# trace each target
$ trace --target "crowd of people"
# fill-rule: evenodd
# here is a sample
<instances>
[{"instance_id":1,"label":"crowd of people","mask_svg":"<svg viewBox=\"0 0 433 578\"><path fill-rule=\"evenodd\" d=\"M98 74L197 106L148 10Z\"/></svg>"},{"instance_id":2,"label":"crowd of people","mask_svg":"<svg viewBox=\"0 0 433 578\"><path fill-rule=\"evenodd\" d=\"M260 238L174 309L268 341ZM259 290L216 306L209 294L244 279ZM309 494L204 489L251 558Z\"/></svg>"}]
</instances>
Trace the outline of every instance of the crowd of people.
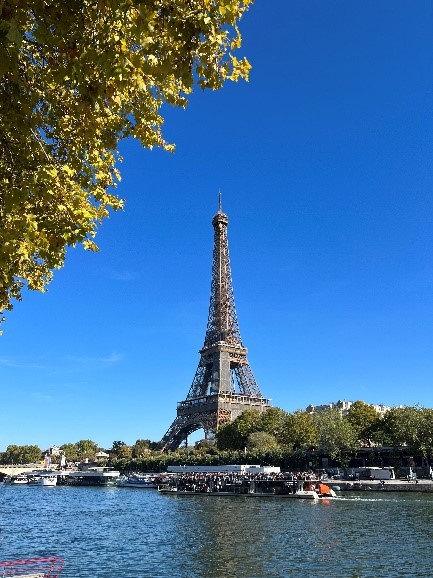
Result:
<instances>
[{"instance_id":1,"label":"crowd of people","mask_svg":"<svg viewBox=\"0 0 433 578\"><path fill-rule=\"evenodd\" d=\"M316 479L315 473L311 471L293 472L271 472L267 473L243 472L189 472L180 474L172 479L170 483L180 491L205 492L232 492L243 488L247 489L252 482L258 483L263 487L291 486L301 480L312 481Z\"/></svg>"}]
</instances>

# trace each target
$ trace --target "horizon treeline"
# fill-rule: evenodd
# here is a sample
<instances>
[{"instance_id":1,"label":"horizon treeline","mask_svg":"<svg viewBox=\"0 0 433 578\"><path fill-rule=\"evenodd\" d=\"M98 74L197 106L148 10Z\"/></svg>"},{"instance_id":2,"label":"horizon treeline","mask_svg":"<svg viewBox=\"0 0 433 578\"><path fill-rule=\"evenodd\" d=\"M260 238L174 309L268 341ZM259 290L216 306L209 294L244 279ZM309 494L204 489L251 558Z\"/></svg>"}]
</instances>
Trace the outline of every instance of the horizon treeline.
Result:
<instances>
[{"instance_id":1,"label":"horizon treeline","mask_svg":"<svg viewBox=\"0 0 433 578\"><path fill-rule=\"evenodd\" d=\"M312 413L301 409L291 413L274 406L263 412L256 410L245 410L235 421L220 426L214 443L207 440L200 440L193 447L186 445L176 451L162 454L158 443L147 439L138 439L133 446L121 441L114 441L111 448L105 450L92 440L81 440L75 443L64 444L59 448L68 462L78 462L86 459L93 460L97 452L103 450L109 454L108 463L118 463L123 466L129 462L160 462L174 461L203 458L206 464L210 457L217 456L230 461L236 457L264 458L276 461L280 455L311 456L326 456L336 463L345 463L359 451L366 448L391 447L406 447L411 449L416 456L429 463L433 456L433 409L418 406L393 407L382 415L376 411L375 406L361 401L355 401L344 415L339 409L328 409ZM42 459L48 453L35 445L23 446L9 445L4 453L0 453L0 463L5 464L22 464L36 462ZM51 455L52 461L56 463L56 455Z\"/></svg>"}]
</instances>

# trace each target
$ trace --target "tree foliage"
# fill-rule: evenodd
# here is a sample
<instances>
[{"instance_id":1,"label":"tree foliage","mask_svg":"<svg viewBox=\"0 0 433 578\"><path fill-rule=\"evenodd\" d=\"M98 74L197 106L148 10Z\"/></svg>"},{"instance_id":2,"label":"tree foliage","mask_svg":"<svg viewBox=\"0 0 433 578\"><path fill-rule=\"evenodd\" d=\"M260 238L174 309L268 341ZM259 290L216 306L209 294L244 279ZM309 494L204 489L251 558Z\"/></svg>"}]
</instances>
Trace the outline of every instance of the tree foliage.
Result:
<instances>
[{"instance_id":1,"label":"tree foliage","mask_svg":"<svg viewBox=\"0 0 433 578\"><path fill-rule=\"evenodd\" d=\"M267 453L275 451L280 447L275 436L271 434L264 431L258 431L251 433L248 437L246 446L249 451L255 451L261 453Z\"/></svg>"},{"instance_id":2,"label":"tree foliage","mask_svg":"<svg viewBox=\"0 0 433 578\"><path fill-rule=\"evenodd\" d=\"M98 451L99 447L97 443L91 440L86 439L84 440L80 440L75 443L68 443L61 445L60 450L65 454L65 459L69 462L76 462L87 459L93 460L97 451Z\"/></svg>"},{"instance_id":3,"label":"tree foliage","mask_svg":"<svg viewBox=\"0 0 433 578\"><path fill-rule=\"evenodd\" d=\"M126 444L122 446L118 450L117 454L117 458L120 459L125 459L130 460L133 456L133 448Z\"/></svg>"},{"instance_id":4,"label":"tree foliage","mask_svg":"<svg viewBox=\"0 0 433 578\"><path fill-rule=\"evenodd\" d=\"M317 432L312 414L307 412L298 410L291 414L288 414L285 421L285 427L282 436L282 445L287 448L295 451L304 450L310 447L317 445Z\"/></svg>"},{"instance_id":5,"label":"tree foliage","mask_svg":"<svg viewBox=\"0 0 433 578\"><path fill-rule=\"evenodd\" d=\"M317 440L318 448L334 459L341 458L344 453L352 451L356 448L356 436L348 420L344 419L338 410L330 409L313 415L314 422L317 432Z\"/></svg>"},{"instance_id":6,"label":"tree foliage","mask_svg":"<svg viewBox=\"0 0 433 578\"><path fill-rule=\"evenodd\" d=\"M34 445L26 445L22 446L14 445L9 445L6 450L2 455L2 462L6 464L26 464L35 463L40 461L42 456L42 451L38 446Z\"/></svg>"},{"instance_id":7,"label":"tree foliage","mask_svg":"<svg viewBox=\"0 0 433 578\"><path fill-rule=\"evenodd\" d=\"M404 406L406 407L393 408L386 414L383 420L384 437L389 444L395 446L402 446L406 445L413 449L414 452L429 460L433 458L433 410L431 409L419 406Z\"/></svg>"},{"instance_id":8,"label":"tree foliage","mask_svg":"<svg viewBox=\"0 0 433 578\"><path fill-rule=\"evenodd\" d=\"M269 447L273 449L274 443L270 443L270 438L276 442L276 448L288 450L302 450L315 445L317 437L313 420L310 413L299 411L290 414L280 408L273 407L262 412L255 410L246 410L234 421L220 428L217 434L217 446L219 450L229 449L234 450L240 450L251 447L251 435L257 433L266 434ZM262 439L259 435L256 439Z\"/></svg>"},{"instance_id":9,"label":"tree foliage","mask_svg":"<svg viewBox=\"0 0 433 578\"><path fill-rule=\"evenodd\" d=\"M112 211L122 208L122 201L112 192L120 177L116 166L120 159L117 146L120 139L131 137L138 139L147 148L158 146L170 151L174 147L163 139L161 106L165 103L184 108L194 87L220 89L225 81L248 77L250 65L244 58L239 60L232 54L241 44L238 22L253 0L98 0L73 0L66 2L58 0L0 0L0 311L11 309L13 299L21 299L22 287L43 291L51 279L53 270L64 265L66 247L81 244L87 249L97 250L94 240L98 224Z\"/></svg>"},{"instance_id":10,"label":"tree foliage","mask_svg":"<svg viewBox=\"0 0 433 578\"><path fill-rule=\"evenodd\" d=\"M416 407L408 406L406 407L395 407L390 409L385 415L380 425L382 433L382 443L393 446L411 445L415 435L417 418L417 412Z\"/></svg>"},{"instance_id":11,"label":"tree foliage","mask_svg":"<svg viewBox=\"0 0 433 578\"><path fill-rule=\"evenodd\" d=\"M258 422L258 426L259 430L273 436L276 440L280 441L284 431L287 416L287 412L277 407L271 407L265 411L260 413L260 418Z\"/></svg>"},{"instance_id":12,"label":"tree foliage","mask_svg":"<svg viewBox=\"0 0 433 578\"><path fill-rule=\"evenodd\" d=\"M371 445L374 429L379 426L380 416L373 405L369 405L362 401L356 401L351 406L345 417L352 427L359 443L364 446Z\"/></svg>"},{"instance_id":13,"label":"tree foliage","mask_svg":"<svg viewBox=\"0 0 433 578\"><path fill-rule=\"evenodd\" d=\"M90 440L87 439L76 442L75 446L78 458L80 460L88 459L93 460L98 449L98 444Z\"/></svg>"},{"instance_id":14,"label":"tree foliage","mask_svg":"<svg viewBox=\"0 0 433 578\"><path fill-rule=\"evenodd\" d=\"M63 444L60 448L63 453L64 453L66 461L71 462L77 462L79 459L77 448L75 444L73 443L65 443L67 444Z\"/></svg>"},{"instance_id":15,"label":"tree foliage","mask_svg":"<svg viewBox=\"0 0 433 578\"><path fill-rule=\"evenodd\" d=\"M290 414L279 408L271 408L264 412L249 410L242 413L236 420L221 427L217 434L217 446L203 439L194 446L183 447L163 455L159 449L159 444L146 439L138 439L132 447L121 441L113 441L110 457L114 465L122 469L141 471L165 471L168 465L180 464L195 465L210 465L246 463L265 463L287 468L302 469L312 462L318 465L317 456L327 456L338 463L343 464L356 455L361 445L359 434L370 422L373 440L382 439L381 445L393 446L398 450L395 454L413 455L417 462L431 462L433 458L433 409L417 406L392 408L384 416L373 423L371 408L362 402L355 402L352 406L355 410L344 417L336 410L313 413L298 410ZM0 456L1 463L27 463L37 461L42 458L42 451L36 446L20 446L10 445ZM75 462L86 458L93 459L98 448L97 444L90 440L81 440L76 443L68 443L61 446L67 460ZM367 459L369 465L379 465L381 448L373 446Z\"/></svg>"},{"instance_id":16,"label":"tree foliage","mask_svg":"<svg viewBox=\"0 0 433 578\"><path fill-rule=\"evenodd\" d=\"M418 413L417 434L416 439L413 445L416 451L420 453L425 458L430 461L433 459L433 409L427 408L418 408Z\"/></svg>"},{"instance_id":17,"label":"tree foliage","mask_svg":"<svg viewBox=\"0 0 433 578\"><path fill-rule=\"evenodd\" d=\"M122 447L127 445L124 441L119 440L113 441L111 450L109 451L114 454L118 454L118 453Z\"/></svg>"},{"instance_id":18,"label":"tree foliage","mask_svg":"<svg viewBox=\"0 0 433 578\"><path fill-rule=\"evenodd\" d=\"M139 439L138 441L137 439L132 449L132 454L133 458L139 458L150 453L150 447L151 443L150 440L146 439Z\"/></svg>"},{"instance_id":19,"label":"tree foliage","mask_svg":"<svg viewBox=\"0 0 433 578\"><path fill-rule=\"evenodd\" d=\"M218 430L217 437L217 447L221 450L234 450L246 448L248 437L252 432L261 431L260 423L261 415L261 411L252 409L253 410L246 410L242 413L232 422L225 424Z\"/></svg>"}]
</instances>

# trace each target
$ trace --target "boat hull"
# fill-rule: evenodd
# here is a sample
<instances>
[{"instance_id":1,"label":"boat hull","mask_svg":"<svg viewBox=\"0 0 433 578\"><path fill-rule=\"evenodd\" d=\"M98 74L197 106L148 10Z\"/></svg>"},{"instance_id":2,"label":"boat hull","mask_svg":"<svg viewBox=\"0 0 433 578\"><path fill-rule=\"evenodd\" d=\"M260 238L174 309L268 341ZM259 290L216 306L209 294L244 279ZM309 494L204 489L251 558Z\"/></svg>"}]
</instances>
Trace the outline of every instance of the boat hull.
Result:
<instances>
[{"instance_id":1,"label":"boat hull","mask_svg":"<svg viewBox=\"0 0 433 578\"><path fill-rule=\"evenodd\" d=\"M57 484L57 477L41 477L33 480L29 480L28 484L34 486L55 487Z\"/></svg>"},{"instance_id":2,"label":"boat hull","mask_svg":"<svg viewBox=\"0 0 433 578\"><path fill-rule=\"evenodd\" d=\"M7 476L3 479L5 484L16 485L27 485L28 483L28 479L26 475L24 474L20 474L16 476Z\"/></svg>"},{"instance_id":3,"label":"boat hull","mask_svg":"<svg viewBox=\"0 0 433 578\"><path fill-rule=\"evenodd\" d=\"M301 491L289 494L279 494L255 492L250 493L230 492L199 492L183 490L178 490L171 488L158 488L159 493L163 494L179 496L203 496L226 497L234 496L239 497L275 498L288 499L298 499L303 500L318 501L326 499L332 499L336 496L326 495L321 495L314 491Z\"/></svg>"},{"instance_id":4,"label":"boat hull","mask_svg":"<svg viewBox=\"0 0 433 578\"><path fill-rule=\"evenodd\" d=\"M120 473L117 471L106 468L99 468L96 467L85 470L79 470L69 473L66 479L66 483L69 485L84 486L116 486Z\"/></svg>"},{"instance_id":5,"label":"boat hull","mask_svg":"<svg viewBox=\"0 0 433 578\"><path fill-rule=\"evenodd\" d=\"M112 478L91 476L78 476L74 477L68 476L67 483L68 485L83 486L104 486L102 487L111 486L116 486L116 479Z\"/></svg>"},{"instance_id":6,"label":"boat hull","mask_svg":"<svg viewBox=\"0 0 433 578\"><path fill-rule=\"evenodd\" d=\"M251 480L247 479L232 481L222 484L216 479L199 479L181 477L160 485L158 489L162 494L183 495L228 496L285 498L316 501L335 498L335 492L325 484L302 480L291 480L293 481L259 479Z\"/></svg>"},{"instance_id":7,"label":"boat hull","mask_svg":"<svg viewBox=\"0 0 433 578\"><path fill-rule=\"evenodd\" d=\"M152 482L141 482L143 483L137 482L118 482L117 484L119 488L140 488L145 490L147 489L151 489L156 490L158 486Z\"/></svg>"}]
</instances>

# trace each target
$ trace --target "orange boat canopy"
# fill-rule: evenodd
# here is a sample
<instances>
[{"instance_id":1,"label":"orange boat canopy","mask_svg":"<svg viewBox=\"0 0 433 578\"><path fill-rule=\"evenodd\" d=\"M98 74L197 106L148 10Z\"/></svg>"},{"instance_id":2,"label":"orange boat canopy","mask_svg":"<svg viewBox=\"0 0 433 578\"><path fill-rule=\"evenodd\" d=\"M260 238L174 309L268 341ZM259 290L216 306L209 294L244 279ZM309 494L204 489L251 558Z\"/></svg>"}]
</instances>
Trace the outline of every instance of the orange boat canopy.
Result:
<instances>
[{"instance_id":1,"label":"orange boat canopy","mask_svg":"<svg viewBox=\"0 0 433 578\"><path fill-rule=\"evenodd\" d=\"M330 494L331 492L329 486L320 483L318 486L319 492L319 493L324 494Z\"/></svg>"}]
</instances>

